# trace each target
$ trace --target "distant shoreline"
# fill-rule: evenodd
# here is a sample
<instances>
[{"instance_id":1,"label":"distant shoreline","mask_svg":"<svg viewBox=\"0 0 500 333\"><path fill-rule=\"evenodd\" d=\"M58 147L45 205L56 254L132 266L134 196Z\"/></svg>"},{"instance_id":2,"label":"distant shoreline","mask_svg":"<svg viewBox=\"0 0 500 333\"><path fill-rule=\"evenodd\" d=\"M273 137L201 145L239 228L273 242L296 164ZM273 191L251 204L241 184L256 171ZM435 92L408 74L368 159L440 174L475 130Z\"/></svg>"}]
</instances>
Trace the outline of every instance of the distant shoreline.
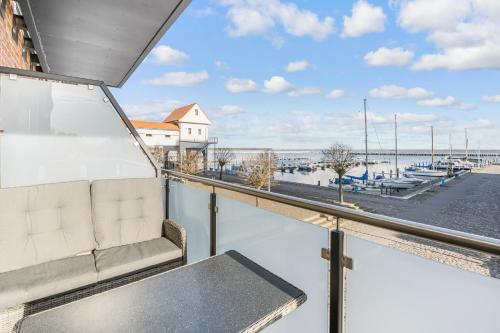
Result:
<instances>
[{"instance_id":1,"label":"distant shoreline","mask_svg":"<svg viewBox=\"0 0 500 333\"><path fill-rule=\"evenodd\" d=\"M239 152L243 153L248 152L266 152L270 150L276 153L322 153L323 149L302 149L296 148L284 149L262 148L257 148L225 147L234 152ZM404 156L431 156L432 154L431 149L400 149L397 155ZM392 149L368 149L368 155L379 156L383 155L388 156L395 155L395 151ZM500 157L500 149L481 149L479 154L483 157ZM449 149L435 149L434 154L437 156L449 156ZM465 157L465 150L461 149L453 149L453 156L460 157ZM480 150L474 149L468 149L468 156L472 158L476 158ZM359 155L365 155L364 149L353 149L354 154ZM213 150L212 146L209 150Z\"/></svg>"}]
</instances>

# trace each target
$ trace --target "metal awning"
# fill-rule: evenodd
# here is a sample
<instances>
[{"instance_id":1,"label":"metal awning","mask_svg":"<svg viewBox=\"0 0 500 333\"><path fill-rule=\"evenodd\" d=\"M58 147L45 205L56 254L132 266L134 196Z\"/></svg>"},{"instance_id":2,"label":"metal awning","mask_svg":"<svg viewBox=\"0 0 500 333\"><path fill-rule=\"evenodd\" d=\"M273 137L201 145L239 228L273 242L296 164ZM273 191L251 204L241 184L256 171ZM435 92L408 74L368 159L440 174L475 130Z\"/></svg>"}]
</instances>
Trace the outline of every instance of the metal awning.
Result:
<instances>
[{"instance_id":1,"label":"metal awning","mask_svg":"<svg viewBox=\"0 0 500 333\"><path fill-rule=\"evenodd\" d=\"M19 0L21 9L44 72L49 73L102 81L109 86L121 87L131 74L182 12L192 0L27 0Z\"/></svg>"}]
</instances>

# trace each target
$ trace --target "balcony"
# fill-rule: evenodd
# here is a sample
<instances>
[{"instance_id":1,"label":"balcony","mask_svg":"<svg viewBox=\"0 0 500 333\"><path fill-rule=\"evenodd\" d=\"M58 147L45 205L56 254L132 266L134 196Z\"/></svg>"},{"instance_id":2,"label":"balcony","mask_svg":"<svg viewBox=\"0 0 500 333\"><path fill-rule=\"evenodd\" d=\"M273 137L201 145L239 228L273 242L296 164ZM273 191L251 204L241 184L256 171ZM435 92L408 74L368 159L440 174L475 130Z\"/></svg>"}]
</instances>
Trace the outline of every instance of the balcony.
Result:
<instances>
[{"instance_id":1,"label":"balcony","mask_svg":"<svg viewBox=\"0 0 500 333\"><path fill-rule=\"evenodd\" d=\"M161 169L106 86L121 86L189 1L172 1L128 2L119 9L133 16L142 12L141 24L131 25L113 10L104 11L97 3L73 2L76 7L60 2L43 3L32 1L26 19L44 70L68 76L30 72L0 67L0 242L0 294L1 304L19 296L27 299L6 310L0 308L0 333L22 328L18 323L28 317L49 332L62 327L68 332L82 329L75 322L106 327L112 322L123 330L144 331L152 321L163 323L161 331L175 330L159 308L168 304L170 318L182 317L178 331L211 331L194 325L203 320L202 311L215 309L209 301L216 298L225 315L234 313L244 319L265 306L259 303L265 295L273 307L287 289L275 290L254 287L243 290L251 295L225 303L221 300L232 295L227 288L243 281L227 263L208 271L222 274L220 279L210 279L207 274L192 274L189 282L175 276L211 259L236 251L249 260L237 268L259 265L267 274L249 274L248 281L263 283L271 276L304 292L293 305L266 322L258 322L253 331L282 332L454 332L500 332L500 325L496 317L500 306L500 241L346 208L258 190ZM90 224L88 244L70 253L61 253L76 242L66 239L59 220L64 201L76 194L75 188L66 188L68 183L77 183L89 209L98 206L87 197L102 183L100 194L104 197L112 192L118 205L106 212L111 216L120 210L142 219L144 195L135 192L142 186L137 179L145 180L161 198L156 200L155 211L161 230L153 241L168 245L176 260L162 257L153 263L108 274L92 260L107 250L108 264L112 267L128 251L147 258L151 239L117 245L124 237L120 227L112 246L99 249L93 241L95 224ZM44 217L41 227L50 229L64 245L58 247L53 239L46 240L43 255L21 257L27 248L35 252L19 234L37 235L45 233L21 228L32 218L16 219L6 211L29 203L21 194L34 187L44 203L59 213L31 207L36 215ZM91 272L78 286L60 283L61 275L53 267L66 258L75 262L76 271L86 259ZM227 316L203 321L214 331L235 331ZM78 307L104 295L113 295L98 307L87 306L88 313L78 311ZM199 142L184 142L184 148L203 147L219 143L216 137ZM36 186L63 186L57 195L42 191ZM115 29L104 35L98 22L111 22ZM128 295L119 295L119 291L135 285L143 286ZM162 283L145 285L139 281L156 281L151 277L167 277ZM57 327L39 314L51 314L61 325ZM186 308L185 297L189 293L197 308ZM254 307L242 308L237 302L249 299ZM42 294L37 285L41 280L48 286ZM75 34L70 38L61 38L54 32ZM22 285L22 279L31 279L32 286ZM96 217L90 211L84 214L89 220ZM179 298L168 296L181 290ZM128 185L121 187L110 185L123 182ZM19 209L23 217L31 212ZM89 15L97 10L104 16ZM209 290L214 298L203 297ZM58 308L64 316L53 315ZM127 251L118 250L118 246L126 246ZM33 265L22 262L28 257ZM15 291L8 295L7 286ZM121 203L132 200L132 206ZM109 44L115 48L100 47Z\"/></svg>"},{"instance_id":2,"label":"balcony","mask_svg":"<svg viewBox=\"0 0 500 333\"><path fill-rule=\"evenodd\" d=\"M271 193L166 170L167 181L168 215L186 228L189 247L187 262L192 263L231 249L236 250L300 288L308 295L308 301L302 307L266 331L273 332L497 332L499 327L495 314L500 304L499 241L416 223ZM306 221L322 213L328 222L316 225Z\"/></svg>"},{"instance_id":3,"label":"balcony","mask_svg":"<svg viewBox=\"0 0 500 333\"><path fill-rule=\"evenodd\" d=\"M209 145L214 145L218 143L218 138L216 137L209 137L205 139L200 139L195 137L193 140L180 140L180 149L197 149L202 150L206 149Z\"/></svg>"},{"instance_id":4,"label":"balcony","mask_svg":"<svg viewBox=\"0 0 500 333\"><path fill-rule=\"evenodd\" d=\"M350 209L257 190L171 171L161 173L106 86L98 82L2 68L0 75L0 113L2 121L0 141L0 179L2 188L16 188L29 185L61 183L84 179L92 181L111 179L164 177L165 205L160 208L165 219L172 221L187 235L187 242L180 242L178 236L172 238L187 252L183 256L188 268L221 253L236 251L273 274L303 291L308 300L296 310L267 328L269 332L498 332L497 311L500 306L500 241ZM29 308L20 308L15 316L0 314L11 323L31 314ZM59 303L42 299L43 309L51 309ZM121 196L132 193L138 186L116 192ZM321 226L312 223L319 214L325 217ZM97 127L90 121L97 112L101 121ZM30 98L18 99L22 92L30 90ZM76 316L75 312L65 310L67 315ZM202 285L190 285L191 291ZM1 234L12 231L7 226ZM37 275L50 280L50 275ZM123 279L119 285L131 282Z\"/></svg>"}]
</instances>

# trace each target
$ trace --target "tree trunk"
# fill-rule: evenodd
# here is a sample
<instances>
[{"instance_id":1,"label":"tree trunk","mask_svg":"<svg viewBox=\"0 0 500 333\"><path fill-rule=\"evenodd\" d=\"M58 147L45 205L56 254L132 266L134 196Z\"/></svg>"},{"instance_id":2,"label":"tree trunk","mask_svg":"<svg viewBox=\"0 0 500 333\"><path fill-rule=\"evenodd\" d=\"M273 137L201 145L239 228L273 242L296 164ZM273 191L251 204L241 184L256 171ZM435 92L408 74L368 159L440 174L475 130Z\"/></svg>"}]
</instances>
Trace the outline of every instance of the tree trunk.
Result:
<instances>
[{"instance_id":1,"label":"tree trunk","mask_svg":"<svg viewBox=\"0 0 500 333\"><path fill-rule=\"evenodd\" d=\"M223 169L224 165L220 165L220 170L219 179L222 180L223 173Z\"/></svg>"},{"instance_id":2,"label":"tree trunk","mask_svg":"<svg viewBox=\"0 0 500 333\"><path fill-rule=\"evenodd\" d=\"M339 202L342 203L343 203L343 190L342 177L340 177L339 180Z\"/></svg>"}]
</instances>

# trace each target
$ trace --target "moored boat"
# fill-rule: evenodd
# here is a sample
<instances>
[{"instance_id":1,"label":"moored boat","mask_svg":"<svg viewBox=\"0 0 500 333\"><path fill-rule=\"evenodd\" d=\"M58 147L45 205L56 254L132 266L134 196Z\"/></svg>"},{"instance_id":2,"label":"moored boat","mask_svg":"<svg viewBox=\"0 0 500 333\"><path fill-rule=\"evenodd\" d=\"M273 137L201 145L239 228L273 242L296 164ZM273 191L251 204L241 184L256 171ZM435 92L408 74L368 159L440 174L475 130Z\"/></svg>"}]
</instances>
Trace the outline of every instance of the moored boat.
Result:
<instances>
[{"instance_id":1,"label":"moored boat","mask_svg":"<svg viewBox=\"0 0 500 333\"><path fill-rule=\"evenodd\" d=\"M445 171L434 170L430 169L416 168L409 168L404 172L404 176L407 177L447 177L447 172Z\"/></svg>"}]
</instances>

